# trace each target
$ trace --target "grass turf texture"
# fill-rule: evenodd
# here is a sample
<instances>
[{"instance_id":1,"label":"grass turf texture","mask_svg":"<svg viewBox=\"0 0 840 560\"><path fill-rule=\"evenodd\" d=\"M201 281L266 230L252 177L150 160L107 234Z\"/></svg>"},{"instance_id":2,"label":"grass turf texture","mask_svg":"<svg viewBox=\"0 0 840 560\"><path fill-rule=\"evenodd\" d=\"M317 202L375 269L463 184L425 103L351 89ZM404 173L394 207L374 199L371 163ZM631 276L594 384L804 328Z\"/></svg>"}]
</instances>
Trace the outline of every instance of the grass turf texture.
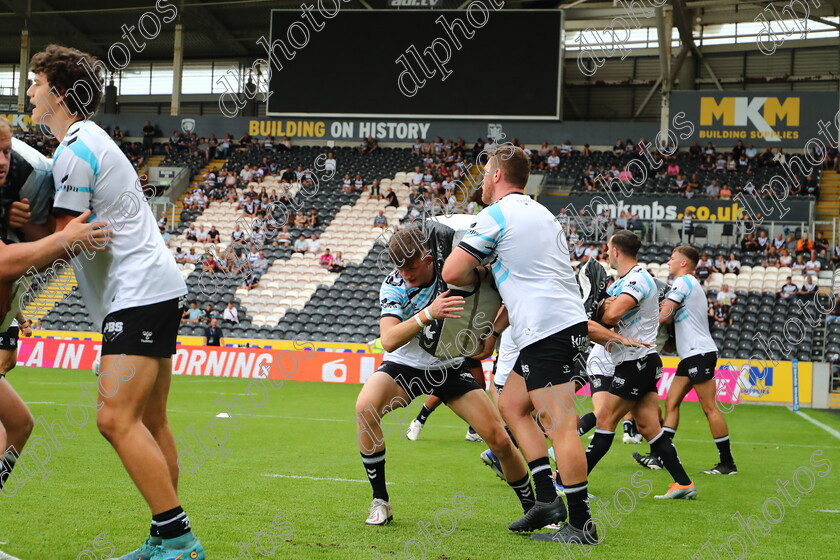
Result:
<instances>
[{"instance_id":1,"label":"grass turf texture","mask_svg":"<svg viewBox=\"0 0 840 560\"><path fill-rule=\"evenodd\" d=\"M431 416L417 443L402 438L405 427L420 407L419 402L390 422L386 471L396 521L388 527L365 527L371 494L355 443L354 402L360 386L320 383L289 382L269 395L267 403L231 431L227 457L220 461L218 449L190 476L181 476L180 496L210 560L241 559L239 543L255 543L250 558L323 559L411 558L471 559L534 558L583 558L582 550L574 557L558 544L533 542L506 529L522 513L512 491L477 458L485 445L463 441L466 425L443 406ZM766 498L776 495L776 479L790 480L799 466L823 472L808 463L816 448L833 464L829 476L815 476L814 488L804 495L788 487L798 506L785 505L785 518L753 544L746 538L749 559L837 558L840 542L837 531L840 520L840 441L782 407L742 405L727 415L740 474L726 477L698 475L718 461L704 416L697 403L685 403L676 442L684 465L699 487L697 501L659 501L652 496L667 489L668 473L640 469L630 456L632 451L647 451L647 445L622 445L620 425L614 446L590 478L590 492L607 502L614 526L601 524L602 546L588 550L590 558L660 559L691 558L708 539L723 560L730 557L718 549L734 533L746 535L732 514L761 515ZM25 560L106 558L103 542L113 543L119 556L139 545L146 536L151 516L110 446L97 432L92 407L86 424L52 451L47 481L32 477L11 497L1 496L0 548ZM182 439L191 424L200 433L225 409L213 401L222 393L228 399L244 396L245 380L175 377L170 397L170 420L176 438ZM38 418L65 420L68 404L81 399L80 384L94 384L92 373L19 367L8 378ZM805 410L810 416L840 431L840 417L825 412ZM436 548L406 543L425 540L418 522L427 526ZM348 479L340 481L265 476L276 475ZM277 536L289 530L285 522L293 524L294 532L286 541ZM47 438L44 426L38 425L32 438ZM646 480L654 491L645 498L637 497L647 491ZM696 558L715 558L702 551ZM76 409L77 425L84 416ZM280 527L271 533L273 519ZM779 512L768 505L771 516ZM94 537L104 534L94 547Z\"/></svg>"}]
</instances>

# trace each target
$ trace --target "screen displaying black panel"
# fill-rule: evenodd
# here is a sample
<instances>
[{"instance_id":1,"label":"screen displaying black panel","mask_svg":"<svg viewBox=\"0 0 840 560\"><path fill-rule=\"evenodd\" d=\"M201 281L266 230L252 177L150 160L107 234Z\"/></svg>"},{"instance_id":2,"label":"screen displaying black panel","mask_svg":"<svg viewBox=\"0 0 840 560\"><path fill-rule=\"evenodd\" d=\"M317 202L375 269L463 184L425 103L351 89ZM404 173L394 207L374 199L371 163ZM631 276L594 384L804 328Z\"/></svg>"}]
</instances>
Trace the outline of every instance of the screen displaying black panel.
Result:
<instances>
[{"instance_id":1,"label":"screen displaying black panel","mask_svg":"<svg viewBox=\"0 0 840 560\"><path fill-rule=\"evenodd\" d=\"M557 10L495 10L501 0L474 0L463 10L339 10L340 0L326 0L306 14L298 10L273 10L271 21L272 70L269 83L268 116L318 115L323 116L414 116L446 118L512 118L557 119L559 110L561 11ZM318 9L333 9L332 19L323 16Z\"/></svg>"}]
</instances>

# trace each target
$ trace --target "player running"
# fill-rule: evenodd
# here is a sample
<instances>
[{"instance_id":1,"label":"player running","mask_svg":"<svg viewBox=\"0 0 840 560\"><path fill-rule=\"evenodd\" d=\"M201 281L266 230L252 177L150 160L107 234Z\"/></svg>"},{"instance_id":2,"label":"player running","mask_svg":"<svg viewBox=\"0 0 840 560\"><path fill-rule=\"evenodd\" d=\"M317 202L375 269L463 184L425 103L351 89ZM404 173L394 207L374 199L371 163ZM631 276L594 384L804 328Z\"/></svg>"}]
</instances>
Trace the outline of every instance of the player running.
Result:
<instances>
[{"instance_id":1,"label":"player running","mask_svg":"<svg viewBox=\"0 0 840 560\"><path fill-rule=\"evenodd\" d=\"M536 492L536 505L508 528L514 531L532 531L566 519L567 509L554 487L545 439L530 414L535 409L553 444L565 487L570 522L552 534L532 535L534 539L595 544L598 538L588 504L585 457L577 433L573 377L575 357L588 346L587 319L569 259L568 249L561 225L545 207L523 193L529 174L529 161L521 148L504 144L489 153L484 171L482 201L488 205L476 218L475 223L446 261L443 272L444 281L458 286L471 282L477 264L490 256L492 272L506 308L495 330L509 319L512 341L521 349L514 371L520 375L510 376L500 398L500 409L528 461Z\"/></svg>"},{"instance_id":2,"label":"player running","mask_svg":"<svg viewBox=\"0 0 840 560\"><path fill-rule=\"evenodd\" d=\"M383 282L380 292L381 319L380 324L381 341L386 353L380 369L366 381L357 398L356 415L358 426L357 442L365 469L373 491L373 499L366 524L381 526L391 522L393 515L385 479L385 445L381 424L382 417L397 408L408 406L413 399L422 394L436 395L460 417L472 426L500 459L505 477L519 499L525 512L534 505L533 491L525 464L506 433L488 396L467 368L467 361L461 358L439 359L420 347L419 338L430 322L444 318L461 318L457 313L464 310L464 297L448 295L450 290L438 294L439 275L427 241L418 228L396 231L388 246L388 257L396 268ZM483 267L478 274L488 274Z\"/></svg>"},{"instance_id":3,"label":"player running","mask_svg":"<svg viewBox=\"0 0 840 560\"><path fill-rule=\"evenodd\" d=\"M729 436L727 424L715 401L716 390L715 373L717 358L717 348L709 330L706 295L702 287L693 274L699 259L698 251L691 246L680 246L675 248L668 263L669 273L676 278L671 289L661 306L659 323L675 323L677 349L680 361L667 395L664 431L673 439L679 424L680 405L690 390L694 389L708 421L712 436L719 452L719 463L701 474L737 474L737 468L731 453Z\"/></svg>"},{"instance_id":4,"label":"player running","mask_svg":"<svg viewBox=\"0 0 840 560\"><path fill-rule=\"evenodd\" d=\"M71 220L89 210L113 227L111 243L103 253L82 253L72 261L80 291L92 320L102 324L101 370L119 381L119 388L100 388L97 424L102 435L111 443L152 512L151 532L142 547L122 557L122 560L202 560L206 554L192 532L177 495L178 470L177 451L165 411L171 380L171 357L175 351L180 318L179 300L188 290L174 260L160 236L157 223L140 190L138 175L125 155L101 128L87 119L95 113L101 98L102 77L92 74L90 68L97 69L97 59L75 49L52 45L32 57L33 84L27 92L34 106L32 119L47 126L60 143L54 155L54 171L56 228L61 231Z\"/></svg>"},{"instance_id":5,"label":"player running","mask_svg":"<svg viewBox=\"0 0 840 560\"><path fill-rule=\"evenodd\" d=\"M683 469L672 441L659 425L659 401L656 384L662 373L662 362L654 346L647 348L614 348L608 355L615 368L603 405L596 419L596 432L586 452L589 473L612 446L616 424L628 412L632 411L640 431L651 446L652 452L658 456L675 481L666 493L655 498L678 499L694 499L697 493L695 486ZM637 256L642 240L635 234L625 230L615 233L610 239L608 245L610 265L618 271L619 279L608 288L609 299L604 302L601 321L606 327L615 325L618 333L653 344L657 336L659 312L658 296L655 282L648 272L638 265Z\"/></svg>"}]
</instances>

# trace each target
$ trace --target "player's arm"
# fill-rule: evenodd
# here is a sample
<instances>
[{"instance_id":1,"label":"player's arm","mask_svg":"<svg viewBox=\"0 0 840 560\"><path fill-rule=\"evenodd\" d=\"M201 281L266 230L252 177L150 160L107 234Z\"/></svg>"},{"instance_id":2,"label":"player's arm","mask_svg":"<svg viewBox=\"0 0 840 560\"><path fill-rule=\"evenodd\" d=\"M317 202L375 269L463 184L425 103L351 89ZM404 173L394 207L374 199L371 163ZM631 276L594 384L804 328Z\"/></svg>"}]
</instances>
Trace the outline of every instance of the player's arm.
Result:
<instances>
[{"instance_id":1,"label":"player's arm","mask_svg":"<svg viewBox=\"0 0 840 560\"><path fill-rule=\"evenodd\" d=\"M54 221L50 216L44 224L37 224L30 222L31 216L29 200L25 198L21 200L12 202L9 211L9 228L20 229L23 233L26 241L32 241L40 239L49 235L54 232Z\"/></svg>"},{"instance_id":2,"label":"player's arm","mask_svg":"<svg viewBox=\"0 0 840 560\"><path fill-rule=\"evenodd\" d=\"M476 279L476 269L478 268L479 277L483 279L489 271L484 267L477 267L479 261L476 256L459 247L455 248L445 262L442 271L442 277L445 282L457 286L466 286L472 284Z\"/></svg>"},{"instance_id":3,"label":"player's arm","mask_svg":"<svg viewBox=\"0 0 840 560\"><path fill-rule=\"evenodd\" d=\"M662 303L660 307L659 322L661 324L668 324L673 323L675 314L677 311L679 306L677 302L667 297Z\"/></svg>"},{"instance_id":4,"label":"player's arm","mask_svg":"<svg viewBox=\"0 0 840 560\"><path fill-rule=\"evenodd\" d=\"M65 231L58 231L39 240L31 242L10 244L6 245L0 243L0 282L13 282L20 278L31 268L41 271L47 268L56 260L63 257L68 257L68 251L71 247L80 251L84 248L89 250L100 251L106 248L110 231L104 222L85 223L90 216L89 210L70 220L64 227Z\"/></svg>"},{"instance_id":5,"label":"player's arm","mask_svg":"<svg viewBox=\"0 0 840 560\"><path fill-rule=\"evenodd\" d=\"M605 325L616 325L623 316L637 304L637 300L632 296L626 293L620 293L617 297L606 299L603 305L603 311L601 323Z\"/></svg>"},{"instance_id":6,"label":"player's arm","mask_svg":"<svg viewBox=\"0 0 840 560\"><path fill-rule=\"evenodd\" d=\"M603 345L609 352L614 344L619 344L623 346L650 348L651 344L639 340L626 337L617 333L611 329L605 327L596 321L589 320L588 325L589 339L594 342Z\"/></svg>"},{"instance_id":7,"label":"player's arm","mask_svg":"<svg viewBox=\"0 0 840 560\"><path fill-rule=\"evenodd\" d=\"M493 331L484 336L482 349L478 354L471 356L472 358L482 360L492 355L495 349L497 340L501 333L510 325L508 313L506 306L502 304L492 325Z\"/></svg>"},{"instance_id":8,"label":"player's arm","mask_svg":"<svg viewBox=\"0 0 840 560\"><path fill-rule=\"evenodd\" d=\"M461 318L455 313L463 310L464 298L460 296L449 296L450 291L448 290L441 294L427 307L405 321L393 314L384 314L380 320L380 336L383 348L388 352L392 352L408 343L432 321L443 318Z\"/></svg>"}]
</instances>

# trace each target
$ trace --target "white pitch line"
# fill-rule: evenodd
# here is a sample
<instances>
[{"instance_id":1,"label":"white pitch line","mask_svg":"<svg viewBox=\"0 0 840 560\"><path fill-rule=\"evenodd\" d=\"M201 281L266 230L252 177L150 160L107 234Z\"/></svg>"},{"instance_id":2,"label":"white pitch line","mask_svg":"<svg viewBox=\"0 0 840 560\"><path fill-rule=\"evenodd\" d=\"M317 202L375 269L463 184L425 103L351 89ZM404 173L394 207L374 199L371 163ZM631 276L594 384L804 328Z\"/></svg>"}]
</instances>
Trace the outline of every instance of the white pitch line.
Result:
<instances>
[{"instance_id":1,"label":"white pitch line","mask_svg":"<svg viewBox=\"0 0 840 560\"><path fill-rule=\"evenodd\" d=\"M819 511L817 512L834 513L840 513L840 510L825 509L821 509L816 511Z\"/></svg>"},{"instance_id":2,"label":"white pitch line","mask_svg":"<svg viewBox=\"0 0 840 560\"><path fill-rule=\"evenodd\" d=\"M831 435L840 440L840 432L829 426L812 418L801 411L794 412L794 413L811 423L823 429Z\"/></svg>"},{"instance_id":3,"label":"white pitch line","mask_svg":"<svg viewBox=\"0 0 840 560\"><path fill-rule=\"evenodd\" d=\"M751 445L774 446L797 447L813 449L840 449L840 446L809 445L805 444L794 444L775 442L757 442L734 440L730 444L737 445ZM691 439L678 437L677 442L683 441L697 443L708 443L711 439Z\"/></svg>"},{"instance_id":4,"label":"white pitch line","mask_svg":"<svg viewBox=\"0 0 840 560\"><path fill-rule=\"evenodd\" d=\"M367 483L368 480L349 479L341 478L331 478L317 477L294 475L270 474L264 474L263 476L280 478L299 479L303 479L321 481L335 481L346 482ZM386 482L389 485L394 483L392 482Z\"/></svg>"},{"instance_id":5,"label":"white pitch line","mask_svg":"<svg viewBox=\"0 0 840 560\"><path fill-rule=\"evenodd\" d=\"M51 402L43 402L33 401L29 401L25 403L28 405L57 405L61 403Z\"/></svg>"}]
</instances>

